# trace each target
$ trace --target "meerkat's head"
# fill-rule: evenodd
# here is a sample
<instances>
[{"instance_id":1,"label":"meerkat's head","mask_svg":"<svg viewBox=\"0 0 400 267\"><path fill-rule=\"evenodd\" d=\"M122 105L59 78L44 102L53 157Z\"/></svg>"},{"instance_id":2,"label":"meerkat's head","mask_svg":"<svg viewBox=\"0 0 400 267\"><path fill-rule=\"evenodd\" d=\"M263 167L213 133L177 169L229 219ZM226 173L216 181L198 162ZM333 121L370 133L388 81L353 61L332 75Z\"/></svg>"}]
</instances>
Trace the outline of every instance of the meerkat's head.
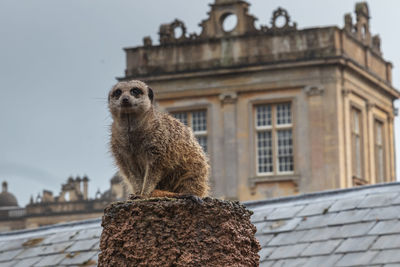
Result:
<instances>
[{"instance_id":1,"label":"meerkat's head","mask_svg":"<svg viewBox=\"0 0 400 267\"><path fill-rule=\"evenodd\" d=\"M154 94L151 88L143 82L136 80L129 81L119 82L113 87L109 93L108 98L108 105L111 112L113 116L117 116L119 114L126 114L139 115L144 113L150 109L153 103Z\"/></svg>"}]
</instances>

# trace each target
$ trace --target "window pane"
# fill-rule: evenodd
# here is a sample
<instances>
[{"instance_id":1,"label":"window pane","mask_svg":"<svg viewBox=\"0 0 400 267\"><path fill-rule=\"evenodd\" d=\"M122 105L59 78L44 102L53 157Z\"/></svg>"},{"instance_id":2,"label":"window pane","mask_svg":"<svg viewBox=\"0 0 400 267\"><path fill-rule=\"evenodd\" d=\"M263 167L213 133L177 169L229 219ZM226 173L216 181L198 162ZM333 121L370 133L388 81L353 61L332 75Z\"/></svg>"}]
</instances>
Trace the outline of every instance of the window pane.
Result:
<instances>
[{"instance_id":1,"label":"window pane","mask_svg":"<svg viewBox=\"0 0 400 267\"><path fill-rule=\"evenodd\" d=\"M361 133L360 132L359 125L360 127L360 115L358 111L354 110L353 115L353 132L357 134Z\"/></svg>"},{"instance_id":2,"label":"window pane","mask_svg":"<svg viewBox=\"0 0 400 267\"><path fill-rule=\"evenodd\" d=\"M292 134L292 130L280 130L282 131L277 131L278 141L278 156L279 172L289 172L293 171L294 168L293 163L293 147Z\"/></svg>"},{"instance_id":3,"label":"window pane","mask_svg":"<svg viewBox=\"0 0 400 267\"><path fill-rule=\"evenodd\" d=\"M361 143L360 136L355 136L355 157L356 169L355 171L356 177L361 178L362 174L361 165Z\"/></svg>"},{"instance_id":4,"label":"window pane","mask_svg":"<svg viewBox=\"0 0 400 267\"><path fill-rule=\"evenodd\" d=\"M187 126L188 126L188 114L185 112L182 112L178 113L173 113L172 115L181 122Z\"/></svg>"},{"instance_id":5,"label":"window pane","mask_svg":"<svg viewBox=\"0 0 400 267\"><path fill-rule=\"evenodd\" d=\"M384 157L383 136L383 131L382 133L383 124L379 121L375 121L376 132L375 143L375 156L376 174L376 178L377 182L384 182Z\"/></svg>"},{"instance_id":6,"label":"window pane","mask_svg":"<svg viewBox=\"0 0 400 267\"><path fill-rule=\"evenodd\" d=\"M378 145L382 145L382 123L378 122L376 122L376 144Z\"/></svg>"},{"instance_id":7,"label":"window pane","mask_svg":"<svg viewBox=\"0 0 400 267\"><path fill-rule=\"evenodd\" d=\"M263 132L258 132L257 135L257 144L258 166L258 172L261 173L269 173L273 172L273 166L272 145L272 135L270 131L265 131Z\"/></svg>"},{"instance_id":8,"label":"window pane","mask_svg":"<svg viewBox=\"0 0 400 267\"><path fill-rule=\"evenodd\" d=\"M276 113L276 121L278 125L286 124L290 124L292 123L291 114L291 104L289 103L285 103L283 104L278 104L276 108L277 112Z\"/></svg>"},{"instance_id":9,"label":"window pane","mask_svg":"<svg viewBox=\"0 0 400 267\"><path fill-rule=\"evenodd\" d=\"M207 153L207 136L196 136L197 139L199 143L203 149L203 151Z\"/></svg>"},{"instance_id":10,"label":"window pane","mask_svg":"<svg viewBox=\"0 0 400 267\"><path fill-rule=\"evenodd\" d=\"M257 106L256 109L256 125L259 126L270 126L272 123L272 110L270 105L263 105L261 106Z\"/></svg>"},{"instance_id":11,"label":"window pane","mask_svg":"<svg viewBox=\"0 0 400 267\"><path fill-rule=\"evenodd\" d=\"M192 113L192 117L193 123L192 127L194 132L202 131L206 131L207 130L206 111L196 111Z\"/></svg>"},{"instance_id":12,"label":"window pane","mask_svg":"<svg viewBox=\"0 0 400 267\"><path fill-rule=\"evenodd\" d=\"M377 182L384 182L384 163L383 148L381 147L377 147Z\"/></svg>"},{"instance_id":13,"label":"window pane","mask_svg":"<svg viewBox=\"0 0 400 267\"><path fill-rule=\"evenodd\" d=\"M353 176L357 177L358 178L362 178L363 173L362 168L363 164L362 143L362 130L361 132L362 127L361 112L355 108L352 108L352 136L353 142L352 146L353 150L353 167Z\"/></svg>"}]
</instances>

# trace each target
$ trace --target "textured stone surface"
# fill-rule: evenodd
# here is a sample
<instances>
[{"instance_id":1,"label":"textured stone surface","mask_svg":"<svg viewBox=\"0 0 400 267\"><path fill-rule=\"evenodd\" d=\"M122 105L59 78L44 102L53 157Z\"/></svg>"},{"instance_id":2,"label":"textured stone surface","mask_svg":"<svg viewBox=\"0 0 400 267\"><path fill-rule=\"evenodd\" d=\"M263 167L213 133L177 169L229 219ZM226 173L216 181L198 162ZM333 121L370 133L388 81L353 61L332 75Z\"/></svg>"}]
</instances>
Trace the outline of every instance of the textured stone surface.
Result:
<instances>
[{"instance_id":1,"label":"textured stone surface","mask_svg":"<svg viewBox=\"0 0 400 267\"><path fill-rule=\"evenodd\" d=\"M162 199L136 200L129 200L125 202L116 202L106 208L102 223L103 229L100 245L101 252L98 262L99 266L258 266L259 260L258 252L260 248L259 244L255 237L256 228L250 223L250 217L252 213L239 203L206 198L200 203L187 199Z\"/></svg>"}]
</instances>

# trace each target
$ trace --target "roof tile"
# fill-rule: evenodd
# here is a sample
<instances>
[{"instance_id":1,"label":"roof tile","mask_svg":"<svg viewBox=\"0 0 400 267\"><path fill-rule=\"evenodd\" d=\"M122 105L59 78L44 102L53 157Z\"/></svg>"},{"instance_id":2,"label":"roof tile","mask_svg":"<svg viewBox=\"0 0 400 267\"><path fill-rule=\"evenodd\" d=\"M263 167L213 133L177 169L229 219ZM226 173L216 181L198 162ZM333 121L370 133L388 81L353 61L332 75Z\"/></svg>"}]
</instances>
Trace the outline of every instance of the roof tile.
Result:
<instances>
[{"instance_id":1,"label":"roof tile","mask_svg":"<svg viewBox=\"0 0 400 267\"><path fill-rule=\"evenodd\" d=\"M370 209L369 213L363 218L363 221L367 221L376 220L374 221L383 220L388 220L392 219L399 218L400 214L400 205L396 205L398 206L392 206L380 208Z\"/></svg>"},{"instance_id":2,"label":"roof tile","mask_svg":"<svg viewBox=\"0 0 400 267\"><path fill-rule=\"evenodd\" d=\"M275 236L271 234L269 235L256 235L256 237L259 242L261 247L266 247L266 246L269 242L269 241Z\"/></svg>"},{"instance_id":3,"label":"roof tile","mask_svg":"<svg viewBox=\"0 0 400 267\"><path fill-rule=\"evenodd\" d=\"M7 251L0 253L0 262L12 260L13 259L24 250L20 249L19 249L17 250Z\"/></svg>"},{"instance_id":4,"label":"roof tile","mask_svg":"<svg viewBox=\"0 0 400 267\"><path fill-rule=\"evenodd\" d=\"M304 207L303 205L298 205L300 206L290 206L277 209L276 209L270 214L266 217L267 221L270 220L279 220L291 218L296 216L295 215L301 211Z\"/></svg>"},{"instance_id":5,"label":"roof tile","mask_svg":"<svg viewBox=\"0 0 400 267\"><path fill-rule=\"evenodd\" d=\"M32 258L27 258L14 263L13 267L26 267L33 266L42 258L38 257L30 257Z\"/></svg>"},{"instance_id":6,"label":"roof tile","mask_svg":"<svg viewBox=\"0 0 400 267\"><path fill-rule=\"evenodd\" d=\"M99 249L98 247L99 243L99 239L95 238L97 239L89 239L75 242L72 246L65 250L68 252L85 251L86 251L94 249Z\"/></svg>"},{"instance_id":7,"label":"roof tile","mask_svg":"<svg viewBox=\"0 0 400 267\"><path fill-rule=\"evenodd\" d=\"M97 253L92 251L90 252L84 252L68 253L61 262L61 264L66 265L84 265L92 259Z\"/></svg>"},{"instance_id":8,"label":"roof tile","mask_svg":"<svg viewBox=\"0 0 400 267\"><path fill-rule=\"evenodd\" d=\"M13 267L18 264L18 260L11 260L13 261L1 262L0 266L3 267Z\"/></svg>"},{"instance_id":9,"label":"roof tile","mask_svg":"<svg viewBox=\"0 0 400 267\"><path fill-rule=\"evenodd\" d=\"M329 222L336 214L327 214L323 215L320 215L308 217L303 217L303 219L299 225L296 229L298 230L303 229L309 229L322 227L327 226Z\"/></svg>"},{"instance_id":10,"label":"roof tile","mask_svg":"<svg viewBox=\"0 0 400 267\"><path fill-rule=\"evenodd\" d=\"M41 267L46 266L58 266L60 262L64 259L66 254L62 253L63 254L56 254L43 256L40 261L35 264L35 266Z\"/></svg>"},{"instance_id":11,"label":"roof tile","mask_svg":"<svg viewBox=\"0 0 400 267\"><path fill-rule=\"evenodd\" d=\"M306 231L292 231L294 232L281 233L279 234L275 237L273 239L268 245L271 246L279 246L284 245L295 244L304 236L305 232Z\"/></svg>"},{"instance_id":12,"label":"roof tile","mask_svg":"<svg viewBox=\"0 0 400 267\"><path fill-rule=\"evenodd\" d=\"M301 254L301 256L309 256L326 255L331 254L339 245L342 241L343 240L328 240L330 241L315 242L310 244Z\"/></svg>"},{"instance_id":13,"label":"roof tile","mask_svg":"<svg viewBox=\"0 0 400 267\"><path fill-rule=\"evenodd\" d=\"M278 261L275 261L271 260L273 261L268 261L260 262L260 267L271 267Z\"/></svg>"},{"instance_id":14,"label":"roof tile","mask_svg":"<svg viewBox=\"0 0 400 267\"><path fill-rule=\"evenodd\" d=\"M74 236L78 234L78 231L74 230L76 231L65 231L57 233L55 233L50 236L43 241L42 244L52 244L64 242L69 241L71 241Z\"/></svg>"},{"instance_id":15,"label":"roof tile","mask_svg":"<svg viewBox=\"0 0 400 267\"><path fill-rule=\"evenodd\" d=\"M66 251L75 241L67 241L69 242L57 243L50 245L43 246L43 249L42 254L49 254L62 253Z\"/></svg>"},{"instance_id":16,"label":"roof tile","mask_svg":"<svg viewBox=\"0 0 400 267\"><path fill-rule=\"evenodd\" d=\"M394 199L392 203L393 205L400 204L400 195L395 199ZM398 190L397 188L396 190Z\"/></svg>"},{"instance_id":17,"label":"roof tile","mask_svg":"<svg viewBox=\"0 0 400 267\"><path fill-rule=\"evenodd\" d=\"M328 256L316 256L308 258L308 259L304 264L302 267L308 267L327 266L335 266L335 263L344 255L330 255Z\"/></svg>"},{"instance_id":18,"label":"roof tile","mask_svg":"<svg viewBox=\"0 0 400 267\"><path fill-rule=\"evenodd\" d=\"M296 228L298 224L302 221L302 218L296 217L298 218L293 218L289 220L271 221L267 222L267 224L262 228L261 232L266 234L269 233L277 233L291 231Z\"/></svg>"},{"instance_id":19,"label":"roof tile","mask_svg":"<svg viewBox=\"0 0 400 267\"><path fill-rule=\"evenodd\" d=\"M345 238L349 237L362 236L368 233L370 230L375 224L375 222L366 222L364 223L349 224L347 225L341 226L332 236L332 238Z\"/></svg>"},{"instance_id":20,"label":"roof tile","mask_svg":"<svg viewBox=\"0 0 400 267\"><path fill-rule=\"evenodd\" d=\"M388 250L380 251L377 256L373 259L372 263L377 264L395 263L400 264L400 249L395 249L391 250Z\"/></svg>"},{"instance_id":21,"label":"roof tile","mask_svg":"<svg viewBox=\"0 0 400 267\"><path fill-rule=\"evenodd\" d=\"M390 220L388 221L381 221L376 224L370 231L369 234L376 234L380 235L383 234L400 233L400 221L398 220Z\"/></svg>"},{"instance_id":22,"label":"roof tile","mask_svg":"<svg viewBox=\"0 0 400 267\"><path fill-rule=\"evenodd\" d=\"M13 239L1 242L0 243L0 251L6 251L11 250L20 249L24 246L21 246L29 239L25 238L20 238L16 239Z\"/></svg>"},{"instance_id":23,"label":"roof tile","mask_svg":"<svg viewBox=\"0 0 400 267\"><path fill-rule=\"evenodd\" d=\"M282 246L277 249L275 249L271 255L270 254L269 259L283 259L296 257L300 255L301 253L309 244L305 243L301 244L299 244L286 246Z\"/></svg>"},{"instance_id":24,"label":"roof tile","mask_svg":"<svg viewBox=\"0 0 400 267\"><path fill-rule=\"evenodd\" d=\"M349 197L337 200L334 204L330 207L329 212L334 212L348 210L355 209L360 202L366 197L364 196L359 196L355 197Z\"/></svg>"},{"instance_id":25,"label":"roof tile","mask_svg":"<svg viewBox=\"0 0 400 267\"><path fill-rule=\"evenodd\" d=\"M326 213L333 204L335 202L332 200L330 201L324 201L316 203L311 203L298 213L297 216L304 216L321 215Z\"/></svg>"},{"instance_id":26,"label":"roof tile","mask_svg":"<svg viewBox=\"0 0 400 267\"><path fill-rule=\"evenodd\" d=\"M326 227L322 228L314 229L307 230L305 234L299 241L302 242L308 242L321 241L330 239L335 232L338 231L339 227Z\"/></svg>"},{"instance_id":27,"label":"roof tile","mask_svg":"<svg viewBox=\"0 0 400 267\"><path fill-rule=\"evenodd\" d=\"M289 266L294 267L300 267L304 266L304 265L307 261L307 259L303 258L299 258L295 259L286 259L277 261L273 266L274 267L285 267Z\"/></svg>"},{"instance_id":28,"label":"roof tile","mask_svg":"<svg viewBox=\"0 0 400 267\"><path fill-rule=\"evenodd\" d=\"M334 217L330 220L328 224L331 225L340 225L358 222L362 221L363 218L368 214L369 210L368 209L365 209L361 210L352 210L344 211L337 213L335 217Z\"/></svg>"},{"instance_id":29,"label":"roof tile","mask_svg":"<svg viewBox=\"0 0 400 267\"><path fill-rule=\"evenodd\" d=\"M17 259L21 259L36 256L42 254L43 250L43 246L36 246L38 247L33 247L24 249L24 250L15 257Z\"/></svg>"},{"instance_id":30,"label":"roof tile","mask_svg":"<svg viewBox=\"0 0 400 267\"><path fill-rule=\"evenodd\" d=\"M252 223L265 221L266 219L265 217L269 216L273 211L276 208L267 208L265 209L260 209L254 212L254 213L251 217L251 221Z\"/></svg>"},{"instance_id":31,"label":"roof tile","mask_svg":"<svg viewBox=\"0 0 400 267\"><path fill-rule=\"evenodd\" d=\"M376 239L378 237L374 236L365 236L367 237L362 237L350 238L344 241L336 251L336 253L341 252L339 253L359 252L368 250Z\"/></svg>"},{"instance_id":32,"label":"roof tile","mask_svg":"<svg viewBox=\"0 0 400 267\"><path fill-rule=\"evenodd\" d=\"M262 249L259 253L260 258L260 262L265 261L268 259L268 258L276 248L277 247L270 247Z\"/></svg>"},{"instance_id":33,"label":"roof tile","mask_svg":"<svg viewBox=\"0 0 400 267\"><path fill-rule=\"evenodd\" d=\"M336 264L335 266L341 267L348 266L354 266L369 265L374 257L378 254L377 253L376 251L365 251L367 252L362 252L345 254Z\"/></svg>"},{"instance_id":34,"label":"roof tile","mask_svg":"<svg viewBox=\"0 0 400 267\"><path fill-rule=\"evenodd\" d=\"M91 228L79 231L78 231L76 235L72 237L72 240L80 240L87 239L100 238L102 230L102 228L100 227L94 227L96 228Z\"/></svg>"},{"instance_id":35,"label":"roof tile","mask_svg":"<svg viewBox=\"0 0 400 267\"><path fill-rule=\"evenodd\" d=\"M399 193L394 192L396 193L391 193L373 194L369 195L357 206L358 208L375 207L386 206L391 205L394 200L399 196Z\"/></svg>"},{"instance_id":36,"label":"roof tile","mask_svg":"<svg viewBox=\"0 0 400 267\"><path fill-rule=\"evenodd\" d=\"M390 235L380 236L373 245L372 248L373 249L381 250L385 249L400 248L400 234L396 234L398 235Z\"/></svg>"}]
</instances>

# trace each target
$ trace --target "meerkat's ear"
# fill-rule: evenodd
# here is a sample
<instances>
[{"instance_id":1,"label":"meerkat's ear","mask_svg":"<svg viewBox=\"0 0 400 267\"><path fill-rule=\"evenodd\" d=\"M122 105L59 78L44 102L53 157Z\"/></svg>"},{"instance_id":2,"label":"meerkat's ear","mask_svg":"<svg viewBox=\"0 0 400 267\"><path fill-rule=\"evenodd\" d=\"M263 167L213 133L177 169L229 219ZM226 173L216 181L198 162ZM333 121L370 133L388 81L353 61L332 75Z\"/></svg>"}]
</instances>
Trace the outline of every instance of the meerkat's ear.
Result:
<instances>
[{"instance_id":1,"label":"meerkat's ear","mask_svg":"<svg viewBox=\"0 0 400 267\"><path fill-rule=\"evenodd\" d=\"M148 87L148 95L151 102L152 103L153 103L154 95L152 88Z\"/></svg>"}]
</instances>

